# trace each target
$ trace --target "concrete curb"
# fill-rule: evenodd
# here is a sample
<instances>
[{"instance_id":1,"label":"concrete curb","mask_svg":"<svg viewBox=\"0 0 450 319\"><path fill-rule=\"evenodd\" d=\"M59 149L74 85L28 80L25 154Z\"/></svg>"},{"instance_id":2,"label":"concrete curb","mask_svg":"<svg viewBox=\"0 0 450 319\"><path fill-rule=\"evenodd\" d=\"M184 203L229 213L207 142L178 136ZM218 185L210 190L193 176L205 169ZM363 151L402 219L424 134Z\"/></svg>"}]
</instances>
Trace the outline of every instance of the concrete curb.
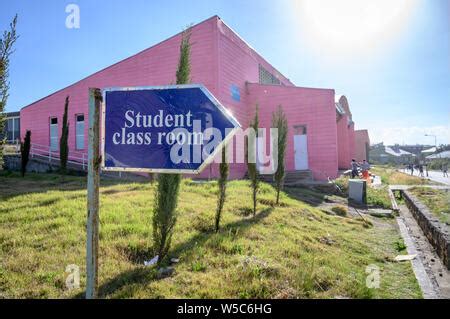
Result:
<instances>
[{"instance_id":1,"label":"concrete curb","mask_svg":"<svg viewBox=\"0 0 450 319\"><path fill-rule=\"evenodd\" d=\"M407 247L407 251L410 255L414 254L418 255L416 258L411 261L411 263L414 273L422 292L424 299L438 299L438 297L430 279L420 258L418 252L411 237L410 238L409 232L402 218L397 217L396 219L399 227L400 233Z\"/></svg>"},{"instance_id":2,"label":"concrete curb","mask_svg":"<svg viewBox=\"0 0 450 319\"><path fill-rule=\"evenodd\" d=\"M433 247L435 248L438 255L442 260L445 266L450 270L450 235L447 228L434 216L430 213L428 208L424 205L414 196L406 190L402 190L402 195L405 200L406 205L419 225Z\"/></svg>"}]
</instances>

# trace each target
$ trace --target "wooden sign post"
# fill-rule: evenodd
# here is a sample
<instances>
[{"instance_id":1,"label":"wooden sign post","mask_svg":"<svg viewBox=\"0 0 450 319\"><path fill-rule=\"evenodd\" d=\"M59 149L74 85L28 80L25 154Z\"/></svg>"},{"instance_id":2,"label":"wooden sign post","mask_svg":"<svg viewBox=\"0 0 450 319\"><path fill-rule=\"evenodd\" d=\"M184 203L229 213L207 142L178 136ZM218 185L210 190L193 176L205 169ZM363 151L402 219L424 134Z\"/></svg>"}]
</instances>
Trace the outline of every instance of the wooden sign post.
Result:
<instances>
[{"instance_id":1,"label":"wooden sign post","mask_svg":"<svg viewBox=\"0 0 450 319\"><path fill-rule=\"evenodd\" d=\"M89 88L89 121L87 223L86 262L86 299L93 299L98 297L98 260L99 238L99 193L100 171L174 173L178 174L182 173L199 174L214 158L241 126L232 115L202 84L168 86L107 88L102 89ZM203 143L196 143L192 136L201 136L213 124L223 137L207 157L203 156ZM177 139L182 138L183 142L192 152L193 160L175 161L171 158L173 143L167 136ZM144 128L139 124L143 113L146 120L154 124ZM100 154L100 125L102 130L102 154ZM102 102L103 102L102 115L100 119Z\"/></svg>"},{"instance_id":2,"label":"wooden sign post","mask_svg":"<svg viewBox=\"0 0 450 319\"><path fill-rule=\"evenodd\" d=\"M93 88L89 88L89 118L88 153L88 178L87 185L88 189L87 200L87 233L86 270L87 274L86 291L86 299L93 299L97 297L98 291L98 251L99 243L99 196L100 166L101 160L99 152L100 145L99 144L100 139L99 132L100 112L102 97L100 90Z\"/></svg>"}]
</instances>

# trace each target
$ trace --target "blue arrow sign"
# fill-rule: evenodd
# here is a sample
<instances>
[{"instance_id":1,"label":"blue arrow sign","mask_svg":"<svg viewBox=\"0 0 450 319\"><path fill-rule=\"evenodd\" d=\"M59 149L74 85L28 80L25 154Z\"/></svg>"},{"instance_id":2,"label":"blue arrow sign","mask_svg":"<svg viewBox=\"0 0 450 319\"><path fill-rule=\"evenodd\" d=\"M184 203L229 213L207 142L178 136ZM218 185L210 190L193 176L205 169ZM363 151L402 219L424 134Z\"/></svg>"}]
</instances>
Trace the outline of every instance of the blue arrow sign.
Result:
<instances>
[{"instance_id":1,"label":"blue arrow sign","mask_svg":"<svg viewBox=\"0 0 450 319\"><path fill-rule=\"evenodd\" d=\"M102 135L102 169L114 171L138 171L164 173L199 173L212 161L215 156L240 127L239 123L223 105L202 85L193 84L156 87L139 87L109 88L103 90Z\"/></svg>"}]
</instances>

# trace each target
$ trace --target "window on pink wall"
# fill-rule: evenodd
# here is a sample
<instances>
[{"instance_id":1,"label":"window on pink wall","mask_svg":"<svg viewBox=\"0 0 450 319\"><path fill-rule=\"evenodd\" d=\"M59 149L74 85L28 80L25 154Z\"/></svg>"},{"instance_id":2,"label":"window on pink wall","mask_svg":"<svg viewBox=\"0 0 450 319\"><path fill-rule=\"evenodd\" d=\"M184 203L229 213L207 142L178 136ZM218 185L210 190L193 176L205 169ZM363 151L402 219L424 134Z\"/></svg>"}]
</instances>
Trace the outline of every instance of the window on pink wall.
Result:
<instances>
[{"instance_id":1,"label":"window on pink wall","mask_svg":"<svg viewBox=\"0 0 450 319\"><path fill-rule=\"evenodd\" d=\"M259 83L262 84L277 85L281 85L281 81L274 75L267 70L260 64L259 65Z\"/></svg>"},{"instance_id":2,"label":"window on pink wall","mask_svg":"<svg viewBox=\"0 0 450 319\"><path fill-rule=\"evenodd\" d=\"M77 114L75 120L76 124L75 128L76 132L76 150L80 150L84 149L84 143L85 137L84 133L85 131L85 127L84 114Z\"/></svg>"},{"instance_id":3,"label":"window on pink wall","mask_svg":"<svg viewBox=\"0 0 450 319\"><path fill-rule=\"evenodd\" d=\"M59 150L58 149L58 121L57 117L51 117L50 120L49 128L50 136L49 135L50 140L49 142L50 146L50 150L55 151Z\"/></svg>"}]
</instances>

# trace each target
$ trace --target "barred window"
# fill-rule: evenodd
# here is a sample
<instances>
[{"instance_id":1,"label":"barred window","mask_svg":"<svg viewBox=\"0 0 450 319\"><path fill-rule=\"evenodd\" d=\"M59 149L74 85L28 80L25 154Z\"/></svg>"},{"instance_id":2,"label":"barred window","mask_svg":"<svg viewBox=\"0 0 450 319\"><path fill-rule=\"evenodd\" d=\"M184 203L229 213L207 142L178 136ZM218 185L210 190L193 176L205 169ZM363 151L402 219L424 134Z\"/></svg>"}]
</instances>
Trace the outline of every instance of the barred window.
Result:
<instances>
[{"instance_id":1,"label":"barred window","mask_svg":"<svg viewBox=\"0 0 450 319\"><path fill-rule=\"evenodd\" d=\"M271 73L268 71L260 64L259 67L259 83L262 84L270 84L281 85L281 84L280 80Z\"/></svg>"}]
</instances>

